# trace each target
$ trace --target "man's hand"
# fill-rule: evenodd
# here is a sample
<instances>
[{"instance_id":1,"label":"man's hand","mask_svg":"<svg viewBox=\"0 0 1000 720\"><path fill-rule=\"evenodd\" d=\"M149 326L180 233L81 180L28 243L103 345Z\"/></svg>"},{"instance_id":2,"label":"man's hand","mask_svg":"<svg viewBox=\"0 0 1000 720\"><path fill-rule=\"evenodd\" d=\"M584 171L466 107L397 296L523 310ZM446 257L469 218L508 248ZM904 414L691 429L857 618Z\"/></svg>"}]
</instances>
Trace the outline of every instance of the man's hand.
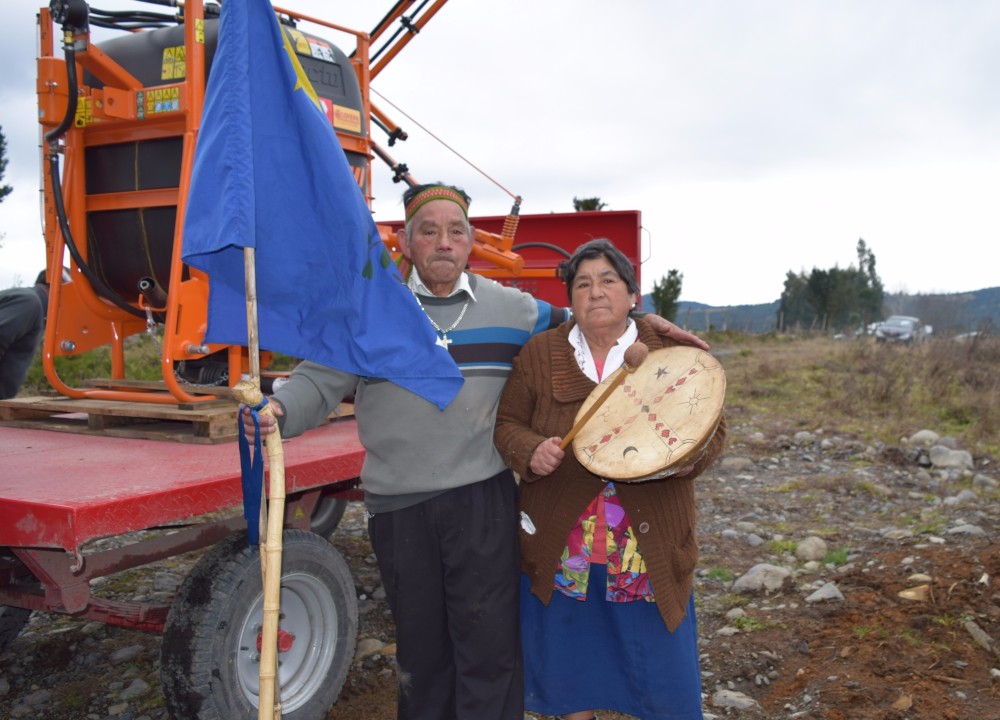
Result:
<instances>
[{"instance_id":1,"label":"man's hand","mask_svg":"<svg viewBox=\"0 0 1000 720\"><path fill-rule=\"evenodd\" d=\"M249 407L243 406L241 413L241 418L245 437L252 443L254 439L254 422ZM275 432L277 428L277 419L269 414L258 413L261 437ZM274 416L284 416L282 405L272 398L268 398L268 404L272 409Z\"/></svg>"},{"instance_id":2,"label":"man's hand","mask_svg":"<svg viewBox=\"0 0 1000 720\"><path fill-rule=\"evenodd\" d=\"M697 336L681 328L658 315L650 313L643 316L642 319L649 323L654 331L659 335L669 338L683 345L693 346L708 351L710 348L709 344Z\"/></svg>"}]
</instances>

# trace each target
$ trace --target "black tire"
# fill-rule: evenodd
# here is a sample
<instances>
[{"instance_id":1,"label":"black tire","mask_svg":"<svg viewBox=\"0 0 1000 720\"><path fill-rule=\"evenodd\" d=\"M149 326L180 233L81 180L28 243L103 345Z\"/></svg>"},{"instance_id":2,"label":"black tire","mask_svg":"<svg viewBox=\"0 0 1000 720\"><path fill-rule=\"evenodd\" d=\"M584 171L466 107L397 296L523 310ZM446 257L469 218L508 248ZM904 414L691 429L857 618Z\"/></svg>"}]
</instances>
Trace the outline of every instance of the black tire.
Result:
<instances>
[{"instance_id":1,"label":"black tire","mask_svg":"<svg viewBox=\"0 0 1000 720\"><path fill-rule=\"evenodd\" d=\"M325 538L329 538L339 525L348 504L346 499L338 497L331 493L324 492L320 497L310 517L310 527L313 532Z\"/></svg>"},{"instance_id":2,"label":"black tire","mask_svg":"<svg viewBox=\"0 0 1000 720\"><path fill-rule=\"evenodd\" d=\"M29 620L32 610L4 605L0 605L0 652L2 652L20 633Z\"/></svg>"},{"instance_id":3,"label":"black tire","mask_svg":"<svg viewBox=\"0 0 1000 720\"><path fill-rule=\"evenodd\" d=\"M246 535L239 533L217 544L193 568L174 599L166 621L161 652L161 682L167 708L176 720L256 720L258 715L259 661L256 644L264 612L259 549L248 549ZM294 635L291 649L278 655L278 680L284 720L324 720L339 695L354 656L358 623L357 599L349 568L340 553L325 539L308 531L290 530L283 534L280 630Z\"/></svg>"}]
</instances>

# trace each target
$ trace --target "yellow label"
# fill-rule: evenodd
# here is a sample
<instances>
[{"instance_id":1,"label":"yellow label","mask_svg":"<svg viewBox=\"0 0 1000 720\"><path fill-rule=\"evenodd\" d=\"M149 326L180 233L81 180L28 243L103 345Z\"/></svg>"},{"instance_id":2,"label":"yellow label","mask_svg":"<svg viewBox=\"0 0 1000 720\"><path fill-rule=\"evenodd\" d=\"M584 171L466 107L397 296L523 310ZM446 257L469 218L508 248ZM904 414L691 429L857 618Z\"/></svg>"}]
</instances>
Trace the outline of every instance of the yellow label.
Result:
<instances>
[{"instance_id":1,"label":"yellow label","mask_svg":"<svg viewBox=\"0 0 1000 720\"><path fill-rule=\"evenodd\" d=\"M332 123L335 128L341 129L357 133L361 132L361 114L357 109L343 107L334 104Z\"/></svg>"},{"instance_id":2,"label":"yellow label","mask_svg":"<svg viewBox=\"0 0 1000 720\"><path fill-rule=\"evenodd\" d=\"M78 128L88 126L93 120L93 99L89 97L79 97L73 124Z\"/></svg>"},{"instance_id":3,"label":"yellow label","mask_svg":"<svg viewBox=\"0 0 1000 720\"><path fill-rule=\"evenodd\" d=\"M186 75L186 48L182 45L173 47L164 48L162 58L161 79L166 80L176 80L183 79Z\"/></svg>"},{"instance_id":4,"label":"yellow label","mask_svg":"<svg viewBox=\"0 0 1000 720\"><path fill-rule=\"evenodd\" d=\"M177 87L166 87L164 88L152 88L146 91L145 100L145 110L147 116L158 113L173 112L180 110L179 103L180 89Z\"/></svg>"},{"instance_id":5,"label":"yellow label","mask_svg":"<svg viewBox=\"0 0 1000 720\"><path fill-rule=\"evenodd\" d=\"M196 42L203 44L205 43L204 24L204 19L197 19L196 24Z\"/></svg>"},{"instance_id":6,"label":"yellow label","mask_svg":"<svg viewBox=\"0 0 1000 720\"><path fill-rule=\"evenodd\" d=\"M290 29L288 31L294 42L296 51L300 54L310 54L310 49L308 41L301 31Z\"/></svg>"}]
</instances>

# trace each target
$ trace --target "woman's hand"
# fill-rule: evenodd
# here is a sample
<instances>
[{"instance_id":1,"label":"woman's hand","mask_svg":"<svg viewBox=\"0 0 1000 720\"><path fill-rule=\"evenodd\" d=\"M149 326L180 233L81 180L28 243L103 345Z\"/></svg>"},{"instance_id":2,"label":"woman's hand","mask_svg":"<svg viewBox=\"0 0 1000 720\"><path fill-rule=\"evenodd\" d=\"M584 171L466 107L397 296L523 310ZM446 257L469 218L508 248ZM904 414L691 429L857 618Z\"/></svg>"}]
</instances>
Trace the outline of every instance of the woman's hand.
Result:
<instances>
[{"instance_id":1,"label":"woman's hand","mask_svg":"<svg viewBox=\"0 0 1000 720\"><path fill-rule=\"evenodd\" d=\"M562 437L553 437L545 440L537 446L532 455L528 465L529 469L536 475L542 477L549 475L558 468L565 454L559 446L562 440Z\"/></svg>"}]
</instances>

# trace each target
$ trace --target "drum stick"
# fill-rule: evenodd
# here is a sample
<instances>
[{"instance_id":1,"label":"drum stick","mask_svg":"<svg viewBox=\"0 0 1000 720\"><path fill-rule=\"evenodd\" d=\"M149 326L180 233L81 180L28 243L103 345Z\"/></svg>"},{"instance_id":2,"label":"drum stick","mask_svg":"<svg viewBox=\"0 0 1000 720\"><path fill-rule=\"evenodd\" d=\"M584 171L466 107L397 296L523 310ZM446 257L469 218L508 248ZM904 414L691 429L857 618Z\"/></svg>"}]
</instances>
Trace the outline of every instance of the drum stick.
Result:
<instances>
[{"instance_id":1,"label":"drum stick","mask_svg":"<svg viewBox=\"0 0 1000 720\"><path fill-rule=\"evenodd\" d=\"M563 439L559 446L561 450L565 450L573 439L600 407L619 386L627 375L635 371L647 357L649 352L648 346L641 342L636 342L629 346L624 352L624 363L614 378L600 396L574 425L569 432Z\"/></svg>"}]
</instances>

